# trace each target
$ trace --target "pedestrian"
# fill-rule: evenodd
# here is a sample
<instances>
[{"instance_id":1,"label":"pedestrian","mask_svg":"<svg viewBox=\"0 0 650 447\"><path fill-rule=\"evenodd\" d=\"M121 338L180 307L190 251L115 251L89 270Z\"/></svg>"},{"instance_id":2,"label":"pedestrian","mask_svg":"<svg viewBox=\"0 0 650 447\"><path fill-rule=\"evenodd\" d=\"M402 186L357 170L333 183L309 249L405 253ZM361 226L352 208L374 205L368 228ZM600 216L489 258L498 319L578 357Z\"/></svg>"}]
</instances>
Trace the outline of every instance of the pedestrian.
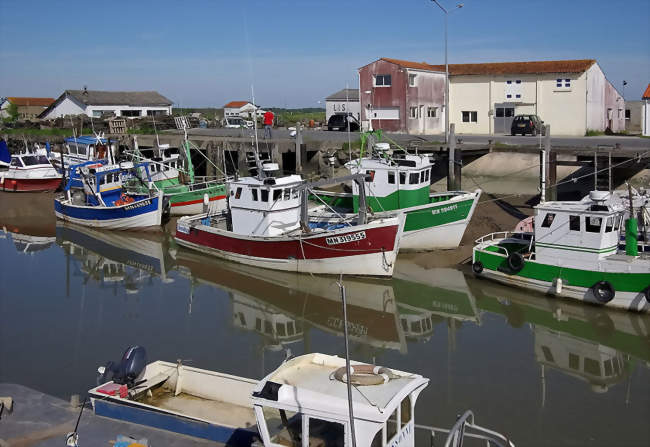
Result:
<instances>
[{"instance_id":1,"label":"pedestrian","mask_svg":"<svg viewBox=\"0 0 650 447\"><path fill-rule=\"evenodd\" d=\"M272 138L272 134L271 130L273 125L274 115L270 109L265 112L263 116L264 130L264 136L265 140L266 138L270 139Z\"/></svg>"}]
</instances>

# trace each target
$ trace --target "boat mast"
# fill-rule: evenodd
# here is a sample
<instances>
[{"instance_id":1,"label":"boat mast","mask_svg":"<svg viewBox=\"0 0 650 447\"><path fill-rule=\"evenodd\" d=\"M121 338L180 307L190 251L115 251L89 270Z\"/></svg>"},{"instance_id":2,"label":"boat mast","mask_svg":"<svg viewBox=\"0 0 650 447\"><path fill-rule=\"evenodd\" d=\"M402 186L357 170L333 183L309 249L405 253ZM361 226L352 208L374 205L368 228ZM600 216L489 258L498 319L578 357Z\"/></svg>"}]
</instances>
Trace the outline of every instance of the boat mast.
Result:
<instances>
[{"instance_id":1,"label":"boat mast","mask_svg":"<svg viewBox=\"0 0 650 447\"><path fill-rule=\"evenodd\" d=\"M254 153L255 161L257 169L257 176L261 181L265 176L264 172L263 172L259 156L258 138L257 131L257 107L255 103L254 88L251 84L251 93L253 109L254 136L255 144Z\"/></svg>"},{"instance_id":2,"label":"boat mast","mask_svg":"<svg viewBox=\"0 0 650 447\"><path fill-rule=\"evenodd\" d=\"M340 290L343 308L343 320L345 347L346 375L346 379L350 425L351 431L352 447L356 447L356 437L353 410L353 406L351 384L351 371L349 351L349 342L347 318L347 313L346 292L345 287L342 282L342 274L337 284Z\"/></svg>"}]
</instances>

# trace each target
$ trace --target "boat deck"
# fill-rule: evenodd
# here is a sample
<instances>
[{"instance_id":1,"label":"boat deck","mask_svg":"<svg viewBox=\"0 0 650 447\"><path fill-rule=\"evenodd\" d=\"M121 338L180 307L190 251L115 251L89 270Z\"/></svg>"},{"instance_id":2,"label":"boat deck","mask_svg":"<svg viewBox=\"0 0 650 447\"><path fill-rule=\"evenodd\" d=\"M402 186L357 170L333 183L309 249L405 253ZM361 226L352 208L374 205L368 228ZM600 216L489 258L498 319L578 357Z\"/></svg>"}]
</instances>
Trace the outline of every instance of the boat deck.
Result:
<instances>
[{"instance_id":1,"label":"boat deck","mask_svg":"<svg viewBox=\"0 0 650 447\"><path fill-rule=\"evenodd\" d=\"M220 424L225 426L247 428L256 425L255 415L252 407L245 407L226 402L207 399L184 393L174 396L172 391L160 387L159 389L154 391L153 396L144 400L143 403L192 417Z\"/></svg>"}]
</instances>

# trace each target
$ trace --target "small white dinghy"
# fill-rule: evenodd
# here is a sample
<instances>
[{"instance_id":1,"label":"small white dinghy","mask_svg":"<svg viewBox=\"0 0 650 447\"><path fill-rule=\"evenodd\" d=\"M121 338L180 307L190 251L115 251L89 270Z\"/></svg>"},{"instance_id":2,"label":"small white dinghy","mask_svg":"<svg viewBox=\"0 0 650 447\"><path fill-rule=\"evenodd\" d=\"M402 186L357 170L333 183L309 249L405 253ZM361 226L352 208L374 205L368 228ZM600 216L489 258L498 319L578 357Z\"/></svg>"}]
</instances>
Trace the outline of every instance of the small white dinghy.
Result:
<instances>
[{"instance_id":1,"label":"small white dinghy","mask_svg":"<svg viewBox=\"0 0 650 447\"><path fill-rule=\"evenodd\" d=\"M142 347L132 347L127 350L122 361L117 367L109 363L103 372L105 378L110 371L114 379L88 391L96 414L235 445L249 446L256 441L256 445L297 447L304 446L341 447L352 445L352 438L344 358L318 353L306 354L283 363L276 370L260 381L184 366L181 362L173 363L157 361L144 366L147 360ZM351 366L352 402L354 410L354 430L357 447L415 446L415 429L426 430L432 436L435 432L448 433L447 446L461 446L463 437L471 437L491 441L494 445L514 447L504 436L474 424L472 412L467 411L450 431L415 424L415 404L420 393L430 381L420 375L352 361Z\"/></svg>"}]
</instances>

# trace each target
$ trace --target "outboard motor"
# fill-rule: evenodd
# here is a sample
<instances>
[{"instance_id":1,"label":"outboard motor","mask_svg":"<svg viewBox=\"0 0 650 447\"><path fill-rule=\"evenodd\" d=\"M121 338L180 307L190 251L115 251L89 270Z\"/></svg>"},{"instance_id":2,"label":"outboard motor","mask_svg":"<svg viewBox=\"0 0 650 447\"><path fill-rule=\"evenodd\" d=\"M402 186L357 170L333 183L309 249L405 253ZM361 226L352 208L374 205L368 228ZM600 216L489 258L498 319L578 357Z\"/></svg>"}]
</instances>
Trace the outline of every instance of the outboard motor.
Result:
<instances>
[{"instance_id":1,"label":"outboard motor","mask_svg":"<svg viewBox=\"0 0 650 447\"><path fill-rule=\"evenodd\" d=\"M144 347L135 345L130 347L125 351L119 364L116 364L112 361L107 362L105 366L98 369L99 374L98 383L105 383L112 380L115 384L125 385L129 388L133 387L144 374L146 368L147 360L146 351Z\"/></svg>"}]
</instances>

